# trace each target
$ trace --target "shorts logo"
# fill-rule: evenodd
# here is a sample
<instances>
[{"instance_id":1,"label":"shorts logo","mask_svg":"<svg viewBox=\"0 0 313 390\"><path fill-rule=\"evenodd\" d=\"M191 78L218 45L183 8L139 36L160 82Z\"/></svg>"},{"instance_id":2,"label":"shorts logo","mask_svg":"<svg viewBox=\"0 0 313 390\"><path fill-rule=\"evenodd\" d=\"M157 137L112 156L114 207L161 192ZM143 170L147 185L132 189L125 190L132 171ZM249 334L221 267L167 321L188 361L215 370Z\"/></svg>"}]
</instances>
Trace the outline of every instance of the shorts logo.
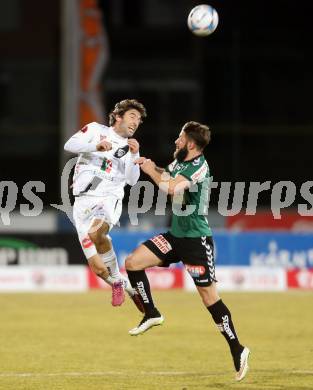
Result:
<instances>
[{"instance_id":1,"label":"shorts logo","mask_svg":"<svg viewBox=\"0 0 313 390\"><path fill-rule=\"evenodd\" d=\"M198 277L204 274L205 272L205 267L200 265L193 265L185 264L186 269L189 274L193 277Z\"/></svg>"},{"instance_id":2,"label":"shorts logo","mask_svg":"<svg viewBox=\"0 0 313 390\"><path fill-rule=\"evenodd\" d=\"M150 239L160 251L164 254L168 253L172 248L170 244L162 235L157 235L159 236L156 236L151 239Z\"/></svg>"},{"instance_id":3,"label":"shorts logo","mask_svg":"<svg viewBox=\"0 0 313 390\"><path fill-rule=\"evenodd\" d=\"M208 281L210 280L206 279L201 280L199 279L194 280L198 283L205 283L210 282Z\"/></svg>"},{"instance_id":4,"label":"shorts logo","mask_svg":"<svg viewBox=\"0 0 313 390\"><path fill-rule=\"evenodd\" d=\"M106 214L104 209L101 205L99 206L98 206L94 212L94 216L100 219L104 217L105 217Z\"/></svg>"},{"instance_id":5,"label":"shorts logo","mask_svg":"<svg viewBox=\"0 0 313 390\"><path fill-rule=\"evenodd\" d=\"M93 244L93 243L89 238L85 238L82 240L82 244L83 248L87 249L88 248L92 246Z\"/></svg>"}]
</instances>

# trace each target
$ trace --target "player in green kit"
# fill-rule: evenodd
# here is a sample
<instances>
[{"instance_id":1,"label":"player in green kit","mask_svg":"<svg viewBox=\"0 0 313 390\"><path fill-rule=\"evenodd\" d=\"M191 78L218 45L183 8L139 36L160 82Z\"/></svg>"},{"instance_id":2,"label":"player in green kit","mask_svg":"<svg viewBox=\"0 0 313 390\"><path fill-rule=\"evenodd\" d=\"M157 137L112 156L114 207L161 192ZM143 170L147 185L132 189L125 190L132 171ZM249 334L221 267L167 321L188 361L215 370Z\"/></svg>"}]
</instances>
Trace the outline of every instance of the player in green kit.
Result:
<instances>
[{"instance_id":1,"label":"player in green kit","mask_svg":"<svg viewBox=\"0 0 313 390\"><path fill-rule=\"evenodd\" d=\"M203 150L210 141L211 134L208 126L195 122L188 122L183 127L178 138L175 142L176 148L174 155L174 161L165 169L158 168L153 161L142 157L137 160L142 170L163 190L172 196L173 206L173 213L170 231L158 235L145 242L127 257L125 264L131 285L139 292L145 311L145 315L138 326L128 332L135 336L143 333L152 327L163 323L164 319L154 304L148 279L144 270L154 266L167 267L171 264L181 261L192 278L205 306L228 343L230 348L236 372L235 379L239 381L245 377L248 367L249 349L240 344L232 320L230 311L220 298L217 291L215 273L214 248L211 229L205 216L205 208L207 204L210 174L208 165L203 154Z\"/></svg>"}]
</instances>

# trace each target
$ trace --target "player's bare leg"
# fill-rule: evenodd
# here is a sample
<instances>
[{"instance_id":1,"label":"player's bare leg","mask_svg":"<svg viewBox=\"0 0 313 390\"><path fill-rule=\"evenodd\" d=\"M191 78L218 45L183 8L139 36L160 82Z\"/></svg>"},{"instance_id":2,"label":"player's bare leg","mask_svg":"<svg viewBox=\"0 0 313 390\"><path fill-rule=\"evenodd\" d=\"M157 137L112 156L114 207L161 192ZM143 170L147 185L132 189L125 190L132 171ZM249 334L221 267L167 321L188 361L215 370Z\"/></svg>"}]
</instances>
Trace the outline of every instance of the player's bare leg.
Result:
<instances>
[{"instance_id":1,"label":"player's bare leg","mask_svg":"<svg viewBox=\"0 0 313 390\"><path fill-rule=\"evenodd\" d=\"M108 224L99 219L95 219L91 226L88 234L90 239L94 244L97 250L97 254L88 259L89 264L94 273L105 281L112 286L112 306L121 306L125 299L124 288L124 284L121 278L114 278L111 274L110 269L104 262L101 254L105 254L112 249L111 242L106 236L109 230Z\"/></svg>"},{"instance_id":2,"label":"player's bare leg","mask_svg":"<svg viewBox=\"0 0 313 390\"><path fill-rule=\"evenodd\" d=\"M93 221L89 234L90 239L94 242L98 253L98 255L89 261L89 263L94 272L112 286L112 305L117 306L123 303L124 299L124 289L126 290L130 298L132 299L139 311L144 312L144 310L139 296L136 291L131 286L130 282L120 272L116 256L112 244L111 238L107 235L109 231L109 225L101 220L98 219ZM109 271L109 277L103 278L101 275L101 271L103 274L103 266Z\"/></svg>"},{"instance_id":3,"label":"player's bare leg","mask_svg":"<svg viewBox=\"0 0 313 390\"><path fill-rule=\"evenodd\" d=\"M155 255L144 245L140 245L133 253L126 258L125 265L131 285L137 290L140 295L145 314L138 326L130 330L129 334L133 336L138 336L154 326L160 325L164 322L164 318L157 309L154 304L151 293L150 284L145 272L145 268L161 265L161 260Z\"/></svg>"},{"instance_id":4,"label":"player's bare leg","mask_svg":"<svg viewBox=\"0 0 313 390\"><path fill-rule=\"evenodd\" d=\"M128 295L132 300L140 312L144 313L143 305L140 296L137 292L131 285L128 279L121 274L120 271L116 255L113 248L111 239L109 236L105 236L104 239L108 245L102 249L106 251L100 254L102 260L107 267L110 273L110 276L115 279L123 282L123 286Z\"/></svg>"},{"instance_id":5,"label":"player's bare leg","mask_svg":"<svg viewBox=\"0 0 313 390\"><path fill-rule=\"evenodd\" d=\"M210 286L204 287L196 286L204 304L211 314L213 319L221 333L222 333L229 345L233 359L236 372L235 379L238 381L243 380L249 368L248 361L250 350L242 345L241 345L237 336L232 320L230 311L220 298L218 294L215 281Z\"/></svg>"}]
</instances>

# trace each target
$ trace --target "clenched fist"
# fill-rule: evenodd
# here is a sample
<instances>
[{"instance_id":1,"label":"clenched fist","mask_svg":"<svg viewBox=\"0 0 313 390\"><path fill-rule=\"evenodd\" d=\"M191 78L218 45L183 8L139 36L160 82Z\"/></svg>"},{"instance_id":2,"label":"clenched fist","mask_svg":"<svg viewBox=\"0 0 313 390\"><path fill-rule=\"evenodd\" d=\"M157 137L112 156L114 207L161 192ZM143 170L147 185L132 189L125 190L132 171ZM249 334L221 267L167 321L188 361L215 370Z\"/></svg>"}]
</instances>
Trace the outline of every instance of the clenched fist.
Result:
<instances>
[{"instance_id":1,"label":"clenched fist","mask_svg":"<svg viewBox=\"0 0 313 390\"><path fill-rule=\"evenodd\" d=\"M128 143L130 150L131 153L134 154L138 153L140 145L139 144L137 140L133 138L129 138L131 139L128 139Z\"/></svg>"},{"instance_id":2,"label":"clenched fist","mask_svg":"<svg viewBox=\"0 0 313 390\"><path fill-rule=\"evenodd\" d=\"M110 142L103 140L96 145L97 151L108 151L112 149L112 144Z\"/></svg>"}]
</instances>

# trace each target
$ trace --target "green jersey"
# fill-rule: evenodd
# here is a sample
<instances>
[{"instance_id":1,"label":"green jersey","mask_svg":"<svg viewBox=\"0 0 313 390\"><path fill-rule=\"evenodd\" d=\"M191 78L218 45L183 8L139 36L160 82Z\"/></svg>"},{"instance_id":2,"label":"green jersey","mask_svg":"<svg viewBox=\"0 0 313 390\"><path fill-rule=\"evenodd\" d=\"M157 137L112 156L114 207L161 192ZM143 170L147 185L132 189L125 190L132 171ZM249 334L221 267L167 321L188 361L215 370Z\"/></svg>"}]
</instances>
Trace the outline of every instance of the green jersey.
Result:
<instances>
[{"instance_id":1,"label":"green jersey","mask_svg":"<svg viewBox=\"0 0 313 390\"><path fill-rule=\"evenodd\" d=\"M191 182L191 186L181 194L175 195L173 197L173 213L170 233L176 237L194 237L211 236L212 233L205 216L206 212L208 198L210 174L208 165L203 155L201 155L191 160L182 162L173 161L166 169L174 179L177 175L181 175L185 177Z\"/></svg>"}]
</instances>

